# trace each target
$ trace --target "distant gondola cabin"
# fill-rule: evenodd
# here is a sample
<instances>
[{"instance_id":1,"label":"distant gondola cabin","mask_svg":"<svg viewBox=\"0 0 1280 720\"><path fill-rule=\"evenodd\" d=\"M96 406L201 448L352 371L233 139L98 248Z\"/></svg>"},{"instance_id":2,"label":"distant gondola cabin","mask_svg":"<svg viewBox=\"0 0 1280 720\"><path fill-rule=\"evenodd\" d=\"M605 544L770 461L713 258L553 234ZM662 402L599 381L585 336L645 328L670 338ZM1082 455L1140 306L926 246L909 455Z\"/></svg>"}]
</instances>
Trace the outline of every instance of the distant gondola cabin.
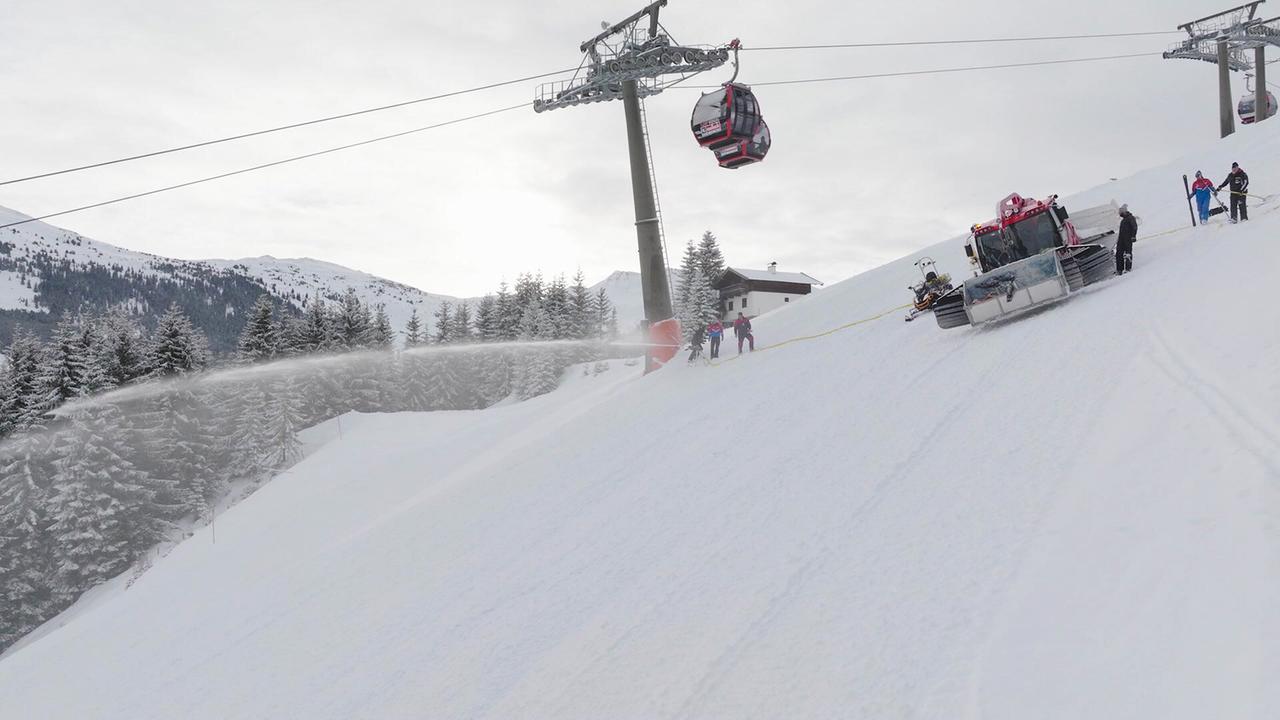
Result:
<instances>
[{"instance_id":1,"label":"distant gondola cabin","mask_svg":"<svg viewBox=\"0 0 1280 720\"><path fill-rule=\"evenodd\" d=\"M821 282L804 273L778 272L776 263L771 263L767 270L755 270L739 268L727 268L715 286L720 296L722 319L729 322L735 319L740 312L751 318L784 306L811 293L814 286L822 286Z\"/></svg>"}]
</instances>

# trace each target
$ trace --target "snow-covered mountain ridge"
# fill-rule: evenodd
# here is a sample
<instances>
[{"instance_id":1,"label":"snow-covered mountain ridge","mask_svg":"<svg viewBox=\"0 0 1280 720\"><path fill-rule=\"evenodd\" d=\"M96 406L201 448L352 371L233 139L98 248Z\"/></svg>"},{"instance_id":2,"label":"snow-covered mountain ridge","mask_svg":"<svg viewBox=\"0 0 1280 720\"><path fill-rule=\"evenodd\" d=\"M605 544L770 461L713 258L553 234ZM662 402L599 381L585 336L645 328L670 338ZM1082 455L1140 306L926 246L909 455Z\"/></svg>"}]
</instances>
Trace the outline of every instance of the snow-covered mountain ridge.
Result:
<instances>
[{"instance_id":1,"label":"snow-covered mountain ridge","mask_svg":"<svg viewBox=\"0 0 1280 720\"><path fill-rule=\"evenodd\" d=\"M172 302L180 302L196 324L208 333L216 350L229 350L239 331L244 311L263 293L267 293L298 310L316 293L334 300L351 287L369 306L384 304L395 330L402 329L414 308L427 322L442 303L478 303L478 298L461 298L433 293L322 260L263 257L236 259L182 260L129 250L96 240L41 222L33 222L0 231L0 346L7 344L14 327L21 325L39 330L52 324L61 312L85 307L124 306L149 318L157 316ZM590 289L594 292L603 286L617 308L621 328L633 326L643 315L638 273L616 272ZM17 211L0 208L0 225L28 218Z\"/></svg>"}]
</instances>

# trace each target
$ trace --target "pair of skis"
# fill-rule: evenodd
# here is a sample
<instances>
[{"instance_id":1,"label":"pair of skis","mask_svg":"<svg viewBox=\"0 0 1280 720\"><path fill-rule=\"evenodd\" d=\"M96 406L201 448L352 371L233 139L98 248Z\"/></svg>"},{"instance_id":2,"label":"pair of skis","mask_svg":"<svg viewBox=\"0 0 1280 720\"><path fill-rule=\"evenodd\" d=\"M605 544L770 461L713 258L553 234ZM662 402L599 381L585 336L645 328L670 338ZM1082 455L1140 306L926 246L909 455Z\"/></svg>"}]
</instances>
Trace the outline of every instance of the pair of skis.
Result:
<instances>
[{"instance_id":1,"label":"pair of skis","mask_svg":"<svg viewBox=\"0 0 1280 720\"><path fill-rule=\"evenodd\" d=\"M1192 203L1193 193L1191 194L1188 176L1183 174L1184 188L1192 221L1193 227L1197 226L1197 213ZM1209 209L1209 217L1220 214L1228 214L1229 210L1221 200L1216 189L1212 192L1212 196L1217 204L1217 207ZM1236 220L1231 218L1230 222L1234 224Z\"/></svg>"}]
</instances>

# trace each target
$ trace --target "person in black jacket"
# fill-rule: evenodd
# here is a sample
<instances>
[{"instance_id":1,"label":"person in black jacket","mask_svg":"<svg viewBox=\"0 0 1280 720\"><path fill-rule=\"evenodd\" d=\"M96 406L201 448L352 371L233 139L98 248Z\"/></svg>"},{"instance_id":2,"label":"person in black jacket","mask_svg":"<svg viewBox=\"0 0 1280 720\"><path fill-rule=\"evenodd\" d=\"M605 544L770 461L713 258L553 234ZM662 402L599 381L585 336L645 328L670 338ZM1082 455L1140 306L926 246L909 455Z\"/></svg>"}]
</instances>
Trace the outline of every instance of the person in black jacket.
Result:
<instances>
[{"instance_id":1,"label":"person in black jacket","mask_svg":"<svg viewBox=\"0 0 1280 720\"><path fill-rule=\"evenodd\" d=\"M1127 205L1123 205L1118 209L1121 220L1115 248L1116 258L1116 274L1120 275L1132 270L1132 256L1133 244L1136 239L1137 227L1136 218L1129 212Z\"/></svg>"},{"instance_id":2,"label":"person in black jacket","mask_svg":"<svg viewBox=\"0 0 1280 720\"><path fill-rule=\"evenodd\" d=\"M1248 220L1247 204L1246 204L1249 181L1248 176L1238 163L1233 162L1231 171L1227 177L1216 189L1220 190L1226 186L1230 185L1230 216L1231 222L1244 221Z\"/></svg>"},{"instance_id":3,"label":"person in black jacket","mask_svg":"<svg viewBox=\"0 0 1280 720\"><path fill-rule=\"evenodd\" d=\"M749 342L749 351L754 352L754 338L751 323L749 319L745 317L743 313L739 312L736 320L734 321L733 326L738 346L738 353L741 354L744 341Z\"/></svg>"},{"instance_id":4,"label":"person in black jacket","mask_svg":"<svg viewBox=\"0 0 1280 720\"><path fill-rule=\"evenodd\" d=\"M703 352L702 347L706 335L705 328L699 324L692 337L689 344L690 354L688 360L690 364L701 358Z\"/></svg>"}]
</instances>

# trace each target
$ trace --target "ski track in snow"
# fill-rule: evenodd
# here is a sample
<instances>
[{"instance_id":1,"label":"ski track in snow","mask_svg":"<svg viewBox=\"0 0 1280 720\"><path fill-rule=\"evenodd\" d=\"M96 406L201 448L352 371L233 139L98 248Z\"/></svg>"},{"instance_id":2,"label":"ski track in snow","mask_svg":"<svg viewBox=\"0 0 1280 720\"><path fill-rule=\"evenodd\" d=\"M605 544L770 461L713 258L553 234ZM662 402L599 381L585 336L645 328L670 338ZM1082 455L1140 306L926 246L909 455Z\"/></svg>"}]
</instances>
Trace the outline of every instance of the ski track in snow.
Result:
<instances>
[{"instance_id":1,"label":"ski track in snow","mask_svg":"<svg viewBox=\"0 0 1280 720\"><path fill-rule=\"evenodd\" d=\"M1248 404L1230 399L1225 391L1212 381L1207 373L1199 372L1186 362L1161 334L1154 332L1150 334L1162 352L1152 356L1155 365L1173 382L1184 388L1199 400L1205 410L1222 424L1237 440L1273 478L1280 479L1280 436L1272 420L1264 417L1255 417L1247 410Z\"/></svg>"},{"instance_id":2,"label":"ski track in snow","mask_svg":"<svg viewBox=\"0 0 1280 720\"><path fill-rule=\"evenodd\" d=\"M483 412L345 416L342 434L219 519L216 546L205 530L178 547L129 588L78 612L69 623L0 660L0 696L31 718L139 720L150 718L957 718L1008 719L1270 717L1280 705L1280 526L1280 326L1239 312L1241 307L1270 307L1265 281L1242 284L1223 247L1265 269L1280 262L1278 202L1255 208L1250 224L1182 229L1187 209L1166 180L1186 169L1252 157L1254 179L1279 174L1280 138L1265 124L1179 162L1066 199L1068 209L1120 199L1144 216L1134 273L1103 282L1041 311L979 329L940 330L927 318L904 324L897 315L713 367L677 364L649 377L618 363L600 377L571 377L552 395ZM839 284L755 321L758 344L815 334L903 302L915 257L929 253L957 278L965 275L960 243L949 241Z\"/></svg>"}]
</instances>

